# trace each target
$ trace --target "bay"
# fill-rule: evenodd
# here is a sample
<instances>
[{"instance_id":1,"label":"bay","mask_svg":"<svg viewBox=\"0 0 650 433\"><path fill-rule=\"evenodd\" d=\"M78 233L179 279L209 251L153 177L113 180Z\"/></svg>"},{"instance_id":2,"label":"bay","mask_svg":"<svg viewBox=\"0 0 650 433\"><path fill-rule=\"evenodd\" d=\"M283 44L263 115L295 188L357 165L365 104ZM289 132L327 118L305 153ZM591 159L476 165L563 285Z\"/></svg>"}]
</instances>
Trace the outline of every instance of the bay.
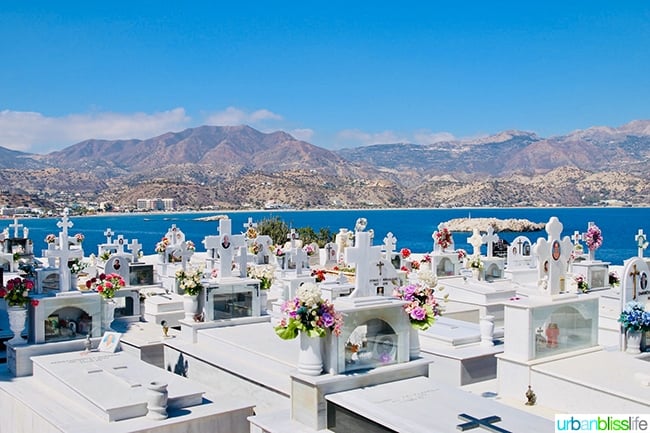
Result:
<instances>
[{"instance_id":1,"label":"bay","mask_svg":"<svg viewBox=\"0 0 650 433\"><path fill-rule=\"evenodd\" d=\"M294 228L309 226L317 231L321 228L328 228L334 235L341 228L353 229L357 218L363 217L368 220L367 229L373 229L375 234L375 245L381 244L387 233L391 231L397 239L397 249L408 248L417 253L431 252L433 248L432 234L440 223L451 219L471 216L476 218L527 219L533 222L546 222L554 215L564 224L562 236L570 236L576 231L585 232L591 220L602 230L604 239L602 247L596 252L596 258L619 266L626 259L637 255L635 236L639 228L650 233L650 208L477 208L421 209L343 210L226 211L222 212L114 214L71 218L73 225L68 234L84 233L84 254L97 253L97 244L105 242L104 232L108 227L117 235L121 234L130 241L135 238L142 244L144 254L153 254L155 245L174 223L186 234L186 239L194 241L199 252L205 250L201 242L205 236L218 234L218 221L200 221L196 218L218 215L227 215L232 221L232 233L245 232L244 225L250 216L256 222L277 216ZM40 219L23 219L18 221L29 229L29 236L34 242L35 252L47 248L44 239L48 233L59 233L57 223L61 218L44 218ZM472 233L454 232L455 247L472 251L466 240ZM546 237L545 231L523 233L534 242L540 237ZM499 237L510 242L521 233L500 232ZM12 221L6 220L7 227Z\"/></svg>"}]
</instances>

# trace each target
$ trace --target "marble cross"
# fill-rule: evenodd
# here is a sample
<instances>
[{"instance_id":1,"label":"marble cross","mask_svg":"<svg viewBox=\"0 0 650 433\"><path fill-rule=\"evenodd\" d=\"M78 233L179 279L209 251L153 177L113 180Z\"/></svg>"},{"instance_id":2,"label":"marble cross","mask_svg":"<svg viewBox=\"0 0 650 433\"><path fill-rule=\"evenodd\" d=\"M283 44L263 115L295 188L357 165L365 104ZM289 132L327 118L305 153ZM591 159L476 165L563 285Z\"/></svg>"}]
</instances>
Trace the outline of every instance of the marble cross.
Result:
<instances>
[{"instance_id":1,"label":"marble cross","mask_svg":"<svg viewBox=\"0 0 650 433\"><path fill-rule=\"evenodd\" d=\"M179 228L174 224L173 223L169 231L169 236L168 236L170 243L171 246L175 246L180 244L181 237L179 235Z\"/></svg>"},{"instance_id":2,"label":"marble cross","mask_svg":"<svg viewBox=\"0 0 650 433\"><path fill-rule=\"evenodd\" d=\"M73 227L74 224L68 220L69 208L64 208L61 221L57 222L57 226L62 230L59 235L60 245L68 245L68 229Z\"/></svg>"},{"instance_id":3,"label":"marble cross","mask_svg":"<svg viewBox=\"0 0 650 433\"><path fill-rule=\"evenodd\" d=\"M397 238L395 238L392 232L389 232L383 240L384 241L384 245L385 257L391 260L393 252L396 250Z\"/></svg>"},{"instance_id":4,"label":"marble cross","mask_svg":"<svg viewBox=\"0 0 650 433\"><path fill-rule=\"evenodd\" d=\"M252 217L248 217L248 221L242 225L247 230L251 228L255 228L259 225L258 224L253 222L253 218Z\"/></svg>"},{"instance_id":5,"label":"marble cross","mask_svg":"<svg viewBox=\"0 0 650 433\"><path fill-rule=\"evenodd\" d=\"M292 228L289 234L287 234L287 239L289 239L291 243L291 249L295 249L296 247L296 241L299 237L298 233Z\"/></svg>"},{"instance_id":6,"label":"marble cross","mask_svg":"<svg viewBox=\"0 0 650 433\"><path fill-rule=\"evenodd\" d=\"M546 225L547 239L539 238L534 248L538 261L538 274L540 281L546 277L546 287L541 287L542 292L553 295L560 293L562 291L561 282L566 275L568 260L570 256L573 245L570 238L566 235L562 240L560 236L564 225L559 221L557 217L551 217Z\"/></svg>"},{"instance_id":7,"label":"marble cross","mask_svg":"<svg viewBox=\"0 0 650 433\"><path fill-rule=\"evenodd\" d=\"M206 249L208 258L207 256L206 262L210 263L210 269L213 269L218 255L218 249L220 242L220 236L209 235L211 236L206 236L202 242Z\"/></svg>"},{"instance_id":8,"label":"marble cross","mask_svg":"<svg viewBox=\"0 0 650 433\"><path fill-rule=\"evenodd\" d=\"M107 228L105 232L104 230L104 236L106 236L106 244L111 244L112 242L112 237L114 234L111 229L112 228Z\"/></svg>"},{"instance_id":9,"label":"marble cross","mask_svg":"<svg viewBox=\"0 0 650 433\"><path fill-rule=\"evenodd\" d=\"M355 246L346 248L344 253L345 255L345 262L349 264L354 263L355 267L355 290L351 293L350 297L363 297L375 295L374 288L370 286L370 267L375 266L381 259L382 246L372 246L370 242L370 234L367 232L356 232L355 237Z\"/></svg>"},{"instance_id":10,"label":"marble cross","mask_svg":"<svg viewBox=\"0 0 650 433\"><path fill-rule=\"evenodd\" d=\"M472 245L473 249L472 255L477 257L480 256L481 252L481 245L484 243L483 238L480 234L479 229L475 228L474 227L472 236L468 238L467 239L468 244Z\"/></svg>"},{"instance_id":11,"label":"marble cross","mask_svg":"<svg viewBox=\"0 0 650 433\"><path fill-rule=\"evenodd\" d=\"M573 234L572 239L575 246L580 245L580 241L582 240L582 234L579 232L581 231L575 230Z\"/></svg>"},{"instance_id":12,"label":"marble cross","mask_svg":"<svg viewBox=\"0 0 650 433\"><path fill-rule=\"evenodd\" d=\"M71 280L71 274L68 265L69 260L74 258L83 259L83 250L79 249L71 250L68 241L67 229L73 226L72 222L67 220L68 210L66 207L63 213L63 220L57 223L58 227L62 228L62 232L60 234L60 248L55 250L46 250L45 254L49 258L53 257L59 259L59 290L62 292L66 292L70 290Z\"/></svg>"},{"instance_id":13,"label":"marble cross","mask_svg":"<svg viewBox=\"0 0 650 433\"><path fill-rule=\"evenodd\" d=\"M19 236L19 228L23 227L23 224L19 224L18 222L18 218L14 216L14 220L13 224L9 224L9 227L14 229L14 238L18 238Z\"/></svg>"},{"instance_id":14,"label":"marble cross","mask_svg":"<svg viewBox=\"0 0 650 433\"><path fill-rule=\"evenodd\" d=\"M139 261L139 254L141 250L142 246L139 242L138 244L138 239L132 239L131 243L128 246L128 247L132 254L132 260L134 263Z\"/></svg>"},{"instance_id":15,"label":"marble cross","mask_svg":"<svg viewBox=\"0 0 650 433\"><path fill-rule=\"evenodd\" d=\"M182 242L178 248L173 252L173 256L181 258L181 266L184 271L187 271L187 266L193 255L194 251L187 248L187 243Z\"/></svg>"},{"instance_id":16,"label":"marble cross","mask_svg":"<svg viewBox=\"0 0 650 433\"><path fill-rule=\"evenodd\" d=\"M231 235L231 219L221 219L219 222L219 232L217 250L220 258L218 278L226 278L232 276L232 263L234 256L234 250L242 246L245 246L245 239L244 235Z\"/></svg>"},{"instance_id":17,"label":"marble cross","mask_svg":"<svg viewBox=\"0 0 650 433\"><path fill-rule=\"evenodd\" d=\"M487 253L486 257L491 258L493 257L493 243L497 242L499 239L498 235L494 234L494 228L490 225L487 229L487 234L482 236L482 242L487 244Z\"/></svg>"},{"instance_id":18,"label":"marble cross","mask_svg":"<svg viewBox=\"0 0 650 433\"><path fill-rule=\"evenodd\" d=\"M128 240L124 239L123 235L118 235L117 238L117 254L124 254L124 248L127 241Z\"/></svg>"},{"instance_id":19,"label":"marble cross","mask_svg":"<svg viewBox=\"0 0 650 433\"><path fill-rule=\"evenodd\" d=\"M308 261L308 257L305 251L301 248L297 248L296 250L295 248L294 258L296 266L296 275L300 277L303 273L303 269L305 268L305 263L309 262Z\"/></svg>"},{"instance_id":20,"label":"marble cross","mask_svg":"<svg viewBox=\"0 0 650 433\"><path fill-rule=\"evenodd\" d=\"M638 253L638 257L643 259L644 251L648 246L648 243L646 235L644 233L643 229L639 229L637 234L635 237L636 243L637 241Z\"/></svg>"}]
</instances>

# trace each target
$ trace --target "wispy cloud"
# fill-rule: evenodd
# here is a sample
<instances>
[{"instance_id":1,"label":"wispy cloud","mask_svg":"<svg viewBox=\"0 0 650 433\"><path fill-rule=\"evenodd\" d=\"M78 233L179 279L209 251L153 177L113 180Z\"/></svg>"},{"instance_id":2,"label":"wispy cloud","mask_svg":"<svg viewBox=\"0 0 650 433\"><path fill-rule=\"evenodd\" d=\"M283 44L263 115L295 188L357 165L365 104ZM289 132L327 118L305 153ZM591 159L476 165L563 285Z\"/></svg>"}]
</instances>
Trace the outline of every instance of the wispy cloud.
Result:
<instances>
[{"instance_id":1,"label":"wispy cloud","mask_svg":"<svg viewBox=\"0 0 650 433\"><path fill-rule=\"evenodd\" d=\"M337 147L356 147L360 145L365 145L395 143L405 143L430 144L442 141L455 140L453 134L446 132L433 132L426 130L419 130L406 134L388 130L379 132L368 132L356 129L347 129L339 132L336 136L336 141Z\"/></svg>"},{"instance_id":2,"label":"wispy cloud","mask_svg":"<svg viewBox=\"0 0 650 433\"><path fill-rule=\"evenodd\" d=\"M204 122L208 124L220 126L229 126L246 124L253 126L261 122L269 120L283 120L282 116L266 109L261 109L251 112L247 112L241 109L231 106L222 111L208 115Z\"/></svg>"},{"instance_id":3,"label":"wispy cloud","mask_svg":"<svg viewBox=\"0 0 650 433\"><path fill-rule=\"evenodd\" d=\"M449 141L456 140L456 137L452 134L448 132L433 132L426 130L419 130L414 132L413 137L415 143L422 144L432 144L444 141Z\"/></svg>"},{"instance_id":4,"label":"wispy cloud","mask_svg":"<svg viewBox=\"0 0 650 433\"><path fill-rule=\"evenodd\" d=\"M183 108L176 108L168 111L153 113L105 113L73 114L61 117L49 117L37 112L25 112L6 110L0 111L0 146L16 150L35 153L45 153L91 138L110 139L148 138L165 132L186 128L190 120Z\"/></svg>"},{"instance_id":5,"label":"wispy cloud","mask_svg":"<svg viewBox=\"0 0 650 433\"><path fill-rule=\"evenodd\" d=\"M314 135L314 130L307 128L303 128L301 129L295 129L288 131L287 132L297 139L300 140L309 142L312 138Z\"/></svg>"}]
</instances>

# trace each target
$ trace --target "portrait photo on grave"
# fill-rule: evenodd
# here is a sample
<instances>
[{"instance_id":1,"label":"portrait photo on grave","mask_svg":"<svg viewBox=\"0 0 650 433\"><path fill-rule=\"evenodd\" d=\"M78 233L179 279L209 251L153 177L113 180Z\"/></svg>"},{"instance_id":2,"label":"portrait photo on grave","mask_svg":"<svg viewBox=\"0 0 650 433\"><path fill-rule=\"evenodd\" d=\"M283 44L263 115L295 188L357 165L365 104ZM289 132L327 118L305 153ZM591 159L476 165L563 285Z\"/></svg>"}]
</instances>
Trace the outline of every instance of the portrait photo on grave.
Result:
<instances>
[{"instance_id":1,"label":"portrait photo on grave","mask_svg":"<svg viewBox=\"0 0 650 433\"><path fill-rule=\"evenodd\" d=\"M559 260L561 254L560 245L559 241L555 240L552 245L552 258L557 261L558 260Z\"/></svg>"},{"instance_id":2,"label":"portrait photo on grave","mask_svg":"<svg viewBox=\"0 0 650 433\"><path fill-rule=\"evenodd\" d=\"M98 351L103 352L108 352L112 353L116 351L121 337L121 333L113 332L105 332L98 346Z\"/></svg>"},{"instance_id":3,"label":"portrait photo on grave","mask_svg":"<svg viewBox=\"0 0 650 433\"><path fill-rule=\"evenodd\" d=\"M230 243L229 236L224 234L223 239L221 244L222 248L227 249L230 247Z\"/></svg>"}]
</instances>

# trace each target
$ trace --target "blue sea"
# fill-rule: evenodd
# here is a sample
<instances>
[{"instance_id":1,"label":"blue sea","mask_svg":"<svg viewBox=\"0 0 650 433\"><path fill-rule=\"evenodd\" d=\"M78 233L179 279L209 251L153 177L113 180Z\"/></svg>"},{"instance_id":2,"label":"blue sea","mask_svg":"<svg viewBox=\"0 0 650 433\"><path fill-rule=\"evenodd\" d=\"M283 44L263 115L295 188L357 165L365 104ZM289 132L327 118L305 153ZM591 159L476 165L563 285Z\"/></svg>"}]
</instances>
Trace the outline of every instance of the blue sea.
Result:
<instances>
[{"instance_id":1,"label":"blue sea","mask_svg":"<svg viewBox=\"0 0 650 433\"><path fill-rule=\"evenodd\" d=\"M432 234L440 223L451 219L471 216L476 218L527 219L533 222L547 222L551 216L557 216L564 226L562 236L570 236L576 231L585 232L591 220L602 230L604 240L602 246L596 253L596 258L617 265L637 254L635 236L640 228L650 234L650 208L455 208L451 209L419 209L375 210L249 211L194 213L154 213L120 214L70 218L74 225L69 231L70 236L79 233L85 234L84 249L86 254L97 253L96 245L105 241L104 231L109 227L116 235L120 234L129 240L136 238L142 244L144 254L153 254L155 245L174 223L186 234L186 239L194 241L198 251L204 250L201 242L205 236L218 234L218 221L198 221L197 218L216 215L227 215L232 221L232 233L244 232L244 225L251 216L254 222L277 216L294 228L309 226L317 231L321 228L329 228L334 234L341 228L353 229L357 218L364 217L368 220L368 229L375 229L375 244L380 244L387 233L391 231L397 239L397 249L408 248L417 253L431 252L433 248ZM35 252L47 248L44 239L48 233L58 233L57 223L61 218L44 218L40 219L22 219L18 221L29 229L29 236L34 242ZM472 249L466 242L471 233L455 232L454 237L456 248ZM534 242L540 237L546 237L545 231L523 233ZM499 237L510 242L520 233L500 232ZM9 225L13 220L0 220L0 230Z\"/></svg>"}]
</instances>

